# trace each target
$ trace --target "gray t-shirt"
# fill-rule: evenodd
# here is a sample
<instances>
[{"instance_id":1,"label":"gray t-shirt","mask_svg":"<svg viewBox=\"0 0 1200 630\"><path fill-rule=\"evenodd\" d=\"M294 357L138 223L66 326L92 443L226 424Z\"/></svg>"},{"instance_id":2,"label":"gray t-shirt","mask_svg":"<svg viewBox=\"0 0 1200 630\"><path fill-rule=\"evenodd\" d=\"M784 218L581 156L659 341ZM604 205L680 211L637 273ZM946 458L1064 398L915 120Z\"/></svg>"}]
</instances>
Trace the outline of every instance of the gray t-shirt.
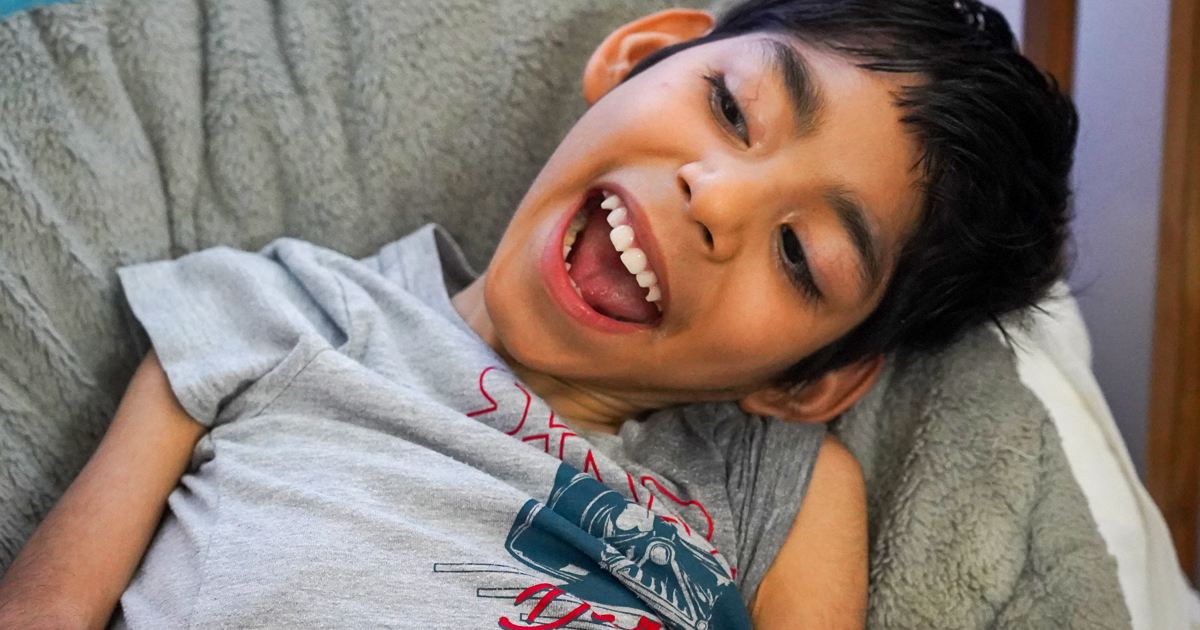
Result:
<instances>
[{"instance_id":1,"label":"gray t-shirt","mask_svg":"<svg viewBox=\"0 0 1200 630\"><path fill-rule=\"evenodd\" d=\"M200 441L141 566L120 601L115 628L301 628L305 627L502 628L750 628L742 599L751 597L783 542L803 497L825 428L745 415L732 404L705 404L660 411L641 422L627 422L618 436L578 435L507 371L504 363L456 314L448 297L473 279L456 245L437 227L429 225L360 262L295 239L280 239L256 254L221 248L119 271L128 302L157 352L176 395L191 416L211 429Z\"/></svg>"}]
</instances>

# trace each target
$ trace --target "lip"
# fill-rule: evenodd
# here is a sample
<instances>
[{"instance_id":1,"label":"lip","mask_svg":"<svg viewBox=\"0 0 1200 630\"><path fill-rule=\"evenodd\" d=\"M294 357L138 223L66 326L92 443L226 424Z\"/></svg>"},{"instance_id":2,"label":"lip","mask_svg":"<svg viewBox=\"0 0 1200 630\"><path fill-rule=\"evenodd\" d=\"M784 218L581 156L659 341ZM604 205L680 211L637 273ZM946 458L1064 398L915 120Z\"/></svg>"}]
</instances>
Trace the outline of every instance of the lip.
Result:
<instances>
[{"instance_id":1,"label":"lip","mask_svg":"<svg viewBox=\"0 0 1200 630\"><path fill-rule=\"evenodd\" d=\"M596 189L618 195L628 213L628 221L633 229L639 246L646 253L647 258L657 277L662 297L659 301L665 316L668 310L669 298L666 270L662 262L659 248L641 207L625 188L612 182L600 182L588 190L578 203L560 217L549 234L540 261L541 272L548 291L554 301L569 315L586 326L607 333L628 333L655 329L658 324L651 325L620 321L600 314L584 301L573 289L562 256L562 244L571 218L587 203L588 195Z\"/></svg>"}]
</instances>

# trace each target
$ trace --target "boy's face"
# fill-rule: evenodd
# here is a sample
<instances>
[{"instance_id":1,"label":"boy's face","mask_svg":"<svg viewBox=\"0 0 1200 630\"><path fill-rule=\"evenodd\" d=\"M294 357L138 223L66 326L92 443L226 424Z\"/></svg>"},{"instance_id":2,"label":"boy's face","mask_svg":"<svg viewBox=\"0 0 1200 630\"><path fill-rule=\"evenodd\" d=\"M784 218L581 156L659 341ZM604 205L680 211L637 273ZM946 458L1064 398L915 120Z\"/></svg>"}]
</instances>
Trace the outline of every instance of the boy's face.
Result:
<instances>
[{"instance_id":1,"label":"boy's face","mask_svg":"<svg viewBox=\"0 0 1200 630\"><path fill-rule=\"evenodd\" d=\"M902 243L919 218L919 146L900 121L895 95L905 77L863 71L842 57L776 35L754 34L687 48L618 85L619 76L584 77L610 87L565 137L521 202L486 272L485 304L502 350L525 368L601 390L625 394L652 406L684 401L737 398L771 382L784 369L852 329L870 313L881 298ZM623 262L615 244L643 251L647 266L640 279ZM600 202L612 194L624 211L612 215ZM642 264L628 250L625 255L635 272ZM656 288L661 295L656 305L645 298ZM564 240L586 221L566 250Z\"/></svg>"}]
</instances>

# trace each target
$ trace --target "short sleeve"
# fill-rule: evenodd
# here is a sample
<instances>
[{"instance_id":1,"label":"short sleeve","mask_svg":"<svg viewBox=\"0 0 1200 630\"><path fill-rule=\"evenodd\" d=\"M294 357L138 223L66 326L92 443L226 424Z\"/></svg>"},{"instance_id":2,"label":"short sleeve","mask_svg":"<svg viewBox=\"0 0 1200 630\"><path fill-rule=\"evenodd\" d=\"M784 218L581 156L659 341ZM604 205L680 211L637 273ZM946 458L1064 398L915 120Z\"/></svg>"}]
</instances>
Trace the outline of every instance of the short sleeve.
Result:
<instances>
[{"instance_id":1,"label":"short sleeve","mask_svg":"<svg viewBox=\"0 0 1200 630\"><path fill-rule=\"evenodd\" d=\"M297 372L318 353L339 344L344 339L331 311L343 303L336 276L322 272L319 256L311 245L287 239L275 242L258 254L223 248L210 249L170 261L156 262L119 269L119 276L132 314L147 334L181 404L194 419L209 428L229 420L233 400L241 399L236 408L242 411L256 402L264 404L289 380L284 372ZM263 387L253 387L273 372L278 375Z\"/></svg>"},{"instance_id":2,"label":"short sleeve","mask_svg":"<svg viewBox=\"0 0 1200 630\"><path fill-rule=\"evenodd\" d=\"M726 486L732 511L737 522L737 547L739 551L739 579L749 600L774 561L792 527L806 493L826 431L826 424L786 422L777 418L749 415L737 410L735 405L724 405L717 421L711 424L711 438L726 458Z\"/></svg>"},{"instance_id":3,"label":"short sleeve","mask_svg":"<svg viewBox=\"0 0 1200 630\"><path fill-rule=\"evenodd\" d=\"M622 427L618 437L589 434L587 438L624 466L635 464L650 468L655 474L685 488L690 497L703 502L710 521L712 542L736 568L736 583L745 601L750 601L781 548L794 523L807 489L826 431L825 424L788 423L778 419L745 414L735 402L694 404L660 410L642 421L628 421Z\"/></svg>"}]
</instances>

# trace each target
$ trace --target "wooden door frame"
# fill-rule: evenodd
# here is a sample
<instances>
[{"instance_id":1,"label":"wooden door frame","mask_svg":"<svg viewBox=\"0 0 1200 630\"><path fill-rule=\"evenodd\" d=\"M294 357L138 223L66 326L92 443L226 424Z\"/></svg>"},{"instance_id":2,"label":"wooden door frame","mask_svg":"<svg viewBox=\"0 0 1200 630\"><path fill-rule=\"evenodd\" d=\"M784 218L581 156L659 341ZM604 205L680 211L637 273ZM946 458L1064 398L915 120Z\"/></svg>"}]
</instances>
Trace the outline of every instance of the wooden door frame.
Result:
<instances>
[{"instance_id":1,"label":"wooden door frame","mask_svg":"<svg viewBox=\"0 0 1200 630\"><path fill-rule=\"evenodd\" d=\"M1022 52L1038 66L1055 77L1064 92L1070 93L1072 89L1075 43L1076 17L1076 0L1025 0L1022 46Z\"/></svg>"},{"instance_id":2,"label":"wooden door frame","mask_svg":"<svg viewBox=\"0 0 1200 630\"><path fill-rule=\"evenodd\" d=\"M1158 252L1155 323L1147 447L1146 486L1167 520L1182 567L1194 580L1196 575L1197 517L1200 506L1200 0L1172 0L1171 13Z\"/></svg>"},{"instance_id":3,"label":"wooden door frame","mask_svg":"<svg viewBox=\"0 0 1200 630\"><path fill-rule=\"evenodd\" d=\"M1166 519L1182 566L1194 582L1200 557L1197 550L1200 515L1200 0L1172 0L1162 169L1156 295L1146 467L1146 486ZM1025 0L1023 52L1058 80L1064 91L1071 92L1075 44L1076 0Z\"/></svg>"}]
</instances>

